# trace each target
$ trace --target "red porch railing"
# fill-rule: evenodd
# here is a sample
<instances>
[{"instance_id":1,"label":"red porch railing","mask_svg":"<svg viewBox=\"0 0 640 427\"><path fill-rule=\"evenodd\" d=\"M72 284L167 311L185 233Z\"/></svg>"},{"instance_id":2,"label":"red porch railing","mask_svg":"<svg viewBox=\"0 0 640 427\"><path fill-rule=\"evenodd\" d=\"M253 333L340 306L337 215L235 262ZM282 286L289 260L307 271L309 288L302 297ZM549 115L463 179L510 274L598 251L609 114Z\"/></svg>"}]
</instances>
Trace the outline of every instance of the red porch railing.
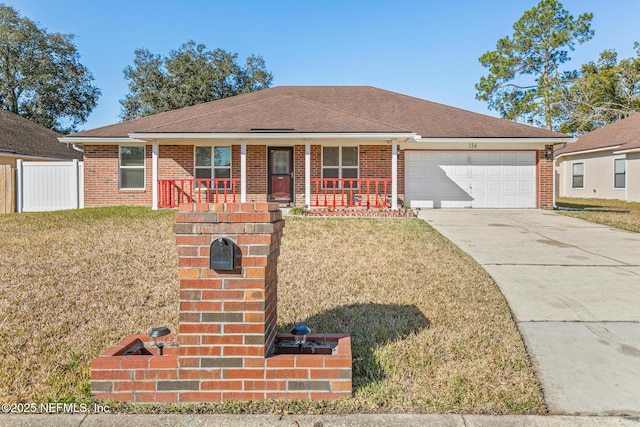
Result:
<instances>
[{"instance_id":1,"label":"red porch railing","mask_svg":"<svg viewBox=\"0 0 640 427\"><path fill-rule=\"evenodd\" d=\"M175 180L158 180L158 208L173 208L177 207L182 203L219 203L236 202L236 194L240 184L240 179L179 179Z\"/></svg>"},{"instance_id":2,"label":"red porch railing","mask_svg":"<svg viewBox=\"0 0 640 427\"><path fill-rule=\"evenodd\" d=\"M342 207L364 207L368 209L375 208L386 208L391 206L388 197L392 184L392 179L381 179L315 178L311 180L312 184L312 207L329 207L333 208Z\"/></svg>"}]
</instances>

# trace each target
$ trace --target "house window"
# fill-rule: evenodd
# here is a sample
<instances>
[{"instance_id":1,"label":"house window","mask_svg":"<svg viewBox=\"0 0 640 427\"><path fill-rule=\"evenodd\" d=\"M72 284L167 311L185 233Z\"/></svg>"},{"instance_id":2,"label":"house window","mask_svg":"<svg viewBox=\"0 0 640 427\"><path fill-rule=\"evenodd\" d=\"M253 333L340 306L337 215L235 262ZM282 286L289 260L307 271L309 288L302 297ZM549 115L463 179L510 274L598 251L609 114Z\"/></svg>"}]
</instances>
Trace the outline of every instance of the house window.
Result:
<instances>
[{"instance_id":1,"label":"house window","mask_svg":"<svg viewBox=\"0 0 640 427\"><path fill-rule=\"evenodd\" d=\"M227 146L221 147L195 147L195 179L231 179L231 147ZM217 185L221 189L225 187L222 182ZM232 186L229 180L228 189Z\"/></svg>"},{"instance_id":2,"label":"house window","mask_svg":"<svg viewBox=\"0 0 640 427\"><path fill-rule=\"evenodd\" d=\"M326 179L336 178L345 179L358 179L359 162L358 147L323 147L322 170L322 177ZM353 187L351 187L352 182L344 182L344 188L357 188L357 184L353 182ZM326 182L327 188L333 188L334 182ZM340 188L340 183L337 183L337 188Z\"/></svg>"},{"instance_id":3,"label":"house window","mask_svg":"<svg viewBox=\"0 0 640 427\"><path fill-rule=\"evenodd\" d=\"M119 150L119 189L145 189L145 146L121 146Z\"/></svg>"},{"instance_id":4,"label":"house window","mask_svg":"<svg viewBox=\"0 0 640 427\"><path fill-rule=\"evenodd\" d=\"M584 188L584 163L572 163L572 188Z\"/></svg>"},{"instance_id":5,"label":"house window","mask_svg":"<svg viewBox=\"0 0 640 427\"><path fill-rule=\"evenodd\" d=\"M614 188L619 189L624 189L626 186L626 159L614 159Z\"/></svg>"}]
</instances>

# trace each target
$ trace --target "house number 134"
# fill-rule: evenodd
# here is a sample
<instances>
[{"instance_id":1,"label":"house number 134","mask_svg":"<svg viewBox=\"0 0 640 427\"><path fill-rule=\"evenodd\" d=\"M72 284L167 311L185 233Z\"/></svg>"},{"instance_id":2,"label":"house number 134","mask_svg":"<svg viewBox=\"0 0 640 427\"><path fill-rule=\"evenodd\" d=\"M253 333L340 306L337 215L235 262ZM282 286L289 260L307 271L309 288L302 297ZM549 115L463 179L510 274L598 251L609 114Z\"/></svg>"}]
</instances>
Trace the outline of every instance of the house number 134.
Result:
<instances>
[{"instance_id":1,"label":"house number 134","mask_svg":"<svg viewBox=\"0 0 640 427\"><path fill-rule=\"evenodd\" d=\"M469 148L470 149L476 149L477 147L477 143L470 143L468 144Z\"/></svg>"}]
</instances>

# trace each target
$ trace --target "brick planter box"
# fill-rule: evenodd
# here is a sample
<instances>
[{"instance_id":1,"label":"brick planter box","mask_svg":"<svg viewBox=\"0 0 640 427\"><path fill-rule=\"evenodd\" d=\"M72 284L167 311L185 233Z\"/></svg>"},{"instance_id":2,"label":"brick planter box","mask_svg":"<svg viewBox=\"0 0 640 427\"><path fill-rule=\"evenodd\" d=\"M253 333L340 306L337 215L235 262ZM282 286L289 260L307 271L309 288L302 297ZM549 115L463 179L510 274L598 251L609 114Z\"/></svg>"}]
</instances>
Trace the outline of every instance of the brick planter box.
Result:
<instances>
[{"instance_id":1,"label":"brick planter box","mask_svg":"<svg viewBox=\"0 0 640 427\"><path fill-rule=\"evenodd\" d=\"M241 204L181 204L174 227L178 247L180 278L180 309L179 334L162 338L176 345L165 347L164 356L158 356L147 335L131 335L92 361L91 372L92 394L99 399L142 402L199 402L227 400L299 399L331 400L351 395L352 379L352 363L350 337L346 335L318 334L307 336L308 341L329 341L335 343L335 350L330 354L274 354L276 340L293 340L290 334L276 334L277 286L277 259L284 222L277 203L245 203ZM210 245L221 236L236 243L239 253L237 269L227 271L210 270ZM125 355L132 350L140 348L143 354Z\"/></svg>"}]
</instances>

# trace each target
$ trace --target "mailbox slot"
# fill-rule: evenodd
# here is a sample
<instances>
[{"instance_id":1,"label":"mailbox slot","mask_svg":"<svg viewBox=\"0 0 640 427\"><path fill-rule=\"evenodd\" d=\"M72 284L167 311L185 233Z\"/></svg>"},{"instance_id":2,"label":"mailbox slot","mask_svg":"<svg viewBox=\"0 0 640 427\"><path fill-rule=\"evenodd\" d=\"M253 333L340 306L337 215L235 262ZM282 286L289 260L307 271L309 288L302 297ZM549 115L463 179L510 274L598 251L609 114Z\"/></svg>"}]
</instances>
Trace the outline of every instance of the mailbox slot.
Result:
<instances>
[{"instance_id":1,"label":"mailbox slot","mask_svg":"<svg viewBox=\"0 0 640 427\"><path fill-rule=\"evenodd\" d=\"M220 237L213 241L210 247L210 264L209 268L213 270L219 270L228 271L235 270L238 266L237 258L238 254L238 247L231 239Z\"/></svg>"}]
</instances>

